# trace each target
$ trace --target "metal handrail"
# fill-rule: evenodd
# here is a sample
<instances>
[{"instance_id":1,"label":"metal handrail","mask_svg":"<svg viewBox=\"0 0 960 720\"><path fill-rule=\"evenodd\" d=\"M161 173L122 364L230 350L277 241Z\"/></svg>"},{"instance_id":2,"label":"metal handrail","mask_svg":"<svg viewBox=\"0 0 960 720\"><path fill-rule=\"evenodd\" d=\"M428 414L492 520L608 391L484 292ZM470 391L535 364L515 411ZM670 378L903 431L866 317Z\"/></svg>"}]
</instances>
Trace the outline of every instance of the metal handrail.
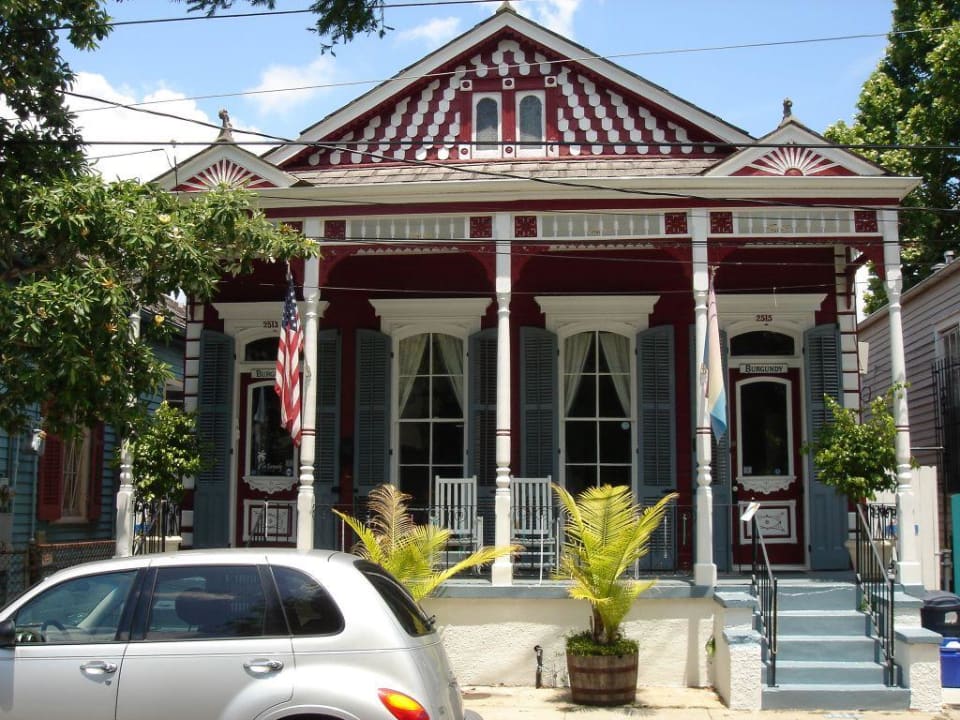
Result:
<instances>
[{"instance_id":1,"label":"metal handrail","mask_svg":"<svg viewBox=\"0 0 960 720\"><path fill-rule=\"evenodd\" d=\"M753 593L757 596L760 608L761 631L767 647L768 665L768 686L776 687L777 628L778 620L778 581L773 573L764 539L755 515L751 518L752 552L752 573L751 577Z\"/></svg>"},{"instance_id":2,"label":"metal handrail","mask_svg":"<svg viewBox=\"0 0 960 720\"><path fill-rule=\"evenodd\" d=\"M875 537L870 533L870 526L863 505L858 504L856 509L855 572L856 579L861 596L870 616L874 631L883 651L885 684L893 687L896 683L894 656L894 580Z\"/></svg>"}]
</instances>

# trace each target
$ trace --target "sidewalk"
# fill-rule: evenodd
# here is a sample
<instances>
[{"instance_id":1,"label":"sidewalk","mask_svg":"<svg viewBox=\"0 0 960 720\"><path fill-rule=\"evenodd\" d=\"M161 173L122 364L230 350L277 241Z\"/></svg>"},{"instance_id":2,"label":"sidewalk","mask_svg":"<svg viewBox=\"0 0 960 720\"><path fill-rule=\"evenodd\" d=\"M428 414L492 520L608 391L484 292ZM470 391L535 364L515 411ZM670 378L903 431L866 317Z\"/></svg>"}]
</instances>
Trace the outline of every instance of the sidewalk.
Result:
<instances>
[{"instance_id":1,"label":"sidewalk","mask_svg":"<svg viewBox=\"0 0 960 720\"><path fill-rule=\"evenodd\" d=\"M960 701L960 696L946 694L942 713L929 713L910 711L799 711L795 710L733 711L727 709L712 690L695 688L651 687L638 688L636 704L614 708L596 708L577 705L570 702L568 689L520 687L490 687L468 686L463 688L465 707L478 713L486 720L619 720L623 718L656 718L666 720L708 720L735 719L778 720L812 718L839 720L960 720L960 705L946 704L954 700Z\"/></svg>"}]
</instances>

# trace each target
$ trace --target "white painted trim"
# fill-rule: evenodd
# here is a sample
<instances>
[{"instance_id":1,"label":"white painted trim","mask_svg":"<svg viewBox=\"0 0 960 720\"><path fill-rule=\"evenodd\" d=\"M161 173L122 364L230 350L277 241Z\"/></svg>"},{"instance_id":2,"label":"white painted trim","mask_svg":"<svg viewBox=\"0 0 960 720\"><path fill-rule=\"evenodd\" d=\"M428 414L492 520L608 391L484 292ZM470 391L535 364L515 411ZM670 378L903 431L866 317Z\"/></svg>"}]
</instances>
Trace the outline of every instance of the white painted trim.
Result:
<instances>
[{"instance_id":1,"label":"white painted trim","mask_svg":"<svg viewBox=\"0 0 960 720\"><path fill-rule=\"evenodd\" d=\"M376 313L381 319L381 331L397 339L422 332L443 332L466 339L470 334L479 331L481 322L492 299L487 297L479 298L386 299L369 299Z\"/></svg>"},{"instance_id":2,"label":"white painted trim","mask_svg":"<svg viewBox=\"0 0 960 720\"><path fill-rule=\"evenodd\" d=\"M471 101L472 122L471 131L472 148L471 157L476 158L502 158L502 146L498 145L503 141L503 100L501 92L478 92L472 94ZM479 141L477 137L478 113L478 104L484 100L492 100L496 103L497 135L494 147L486 149L480 149L478 145Z\"/></svg>"},{"instance_id":3,"label":"white painted trim","mask_svg":"<svg viewBox=\"0 0 960 720\"><path fill-rule=\"evenodd\" d=\"M232 145L214 143L198 153L179 164L177 168L169 170L156 178L153 182L166 190L171 190L200 173L221 160L227 160L264 179L281 189L288 188L297 183L297 178L281 170L273 164L251 153Z\"/></svg>"},{"instance_id":4,"label":"white painted trim","mask_svg":"<svg viewBox=\"0 0 960 720\"><path fill-rule=\"evenodd\" d=\"M543 90L518 91L515 96L515 126L514 131L516 154L517 158L537 158L546 156L546 139L547 135L546 120L546 107L545 94ZM539 145L525 144L521 143L521 112L520 107L524 99L531 96L537 98L540 102L540 135L541 141Z\"/></svg>"},{"instance_id":5,"label":"white painted trim","mask_svg":"<svg viewBox=\"0 0 960 720\"><path fill-rule=\"evenodd\" d=\"M267 302L212 303L224 325L225 333L245 342L249 342L258 331L264 336L272 334L278 336L280 320L282 314L283 300ZM326 301L317 301L318 317L322 317L330 303ZM302 304L301 300L298 305Z\"/></svg>"},{"instance_id":6,"label":"white painted trim","mask_svg":"<svg viewBox=\"0 0 960 720\"><path fill-rule=\"evenodd\" d=\"M747 144L754 140L750 135L657 86L586 49L512 12L500 12L404 70L392 79L385 82L307 129L298 139L305 142L318 141L408 89L421 77L452 61L506 27L514 29L537 44L550 48L560 56L575 59L576 63L604 78L684 119L725 141ZM303 150L302 145L288 145L266 154L265 160L279 165Z\"/></svg>"},{"instance_id":7,"label":"white painted trim","mask_svg":"<svg viewBox=\"0 0 960 720\"><path fill-rule=\"evenodd\" d=\"M826 298L826 294L771 294L723 294L717 296L717 308L720 327L726 331L730 337L750 331L769 328L793 336L800 346L803 331L815 326L815 315Z\"/></svg>"},{"instance_id":8,"label":"white painted trim","mask_svg":"<svg viewBox=\"0 0 960 720\"><path fill-rule=\"evenodd\" d=\"M734 481L747 489L764 494L785 489L796 480L797 460L794 456L794 439L796 430L793 419L793 401L794 383L791 379L777 376L750 376L735 383L736 403L736 415L735 419L737 430L736 466L734 470ZM743 443L738 440L743 437L742 416L743 405L742 398L742 387L757 384L762 382L784 385L786 389L787 451L788 466L782 475L746 475L742 474L743 462ZM767 484L771 487L765 490L760 487ZM765 479L772 482L764 483Z\"/></svg>"},{"instance_id":9,"label":"white painted trim","mask_svg":"<svg viewBox=\"0 0 960 720\"><path fill-rule=\"evenodd\" d=\"M610 295L608 296L534 296L545 316L547 329L562 336L567 336L583 330L607 329L625 335L636 334L649 326L649 317L659 299L660 295L630 296Z\"/></svg>"}]
</instances>

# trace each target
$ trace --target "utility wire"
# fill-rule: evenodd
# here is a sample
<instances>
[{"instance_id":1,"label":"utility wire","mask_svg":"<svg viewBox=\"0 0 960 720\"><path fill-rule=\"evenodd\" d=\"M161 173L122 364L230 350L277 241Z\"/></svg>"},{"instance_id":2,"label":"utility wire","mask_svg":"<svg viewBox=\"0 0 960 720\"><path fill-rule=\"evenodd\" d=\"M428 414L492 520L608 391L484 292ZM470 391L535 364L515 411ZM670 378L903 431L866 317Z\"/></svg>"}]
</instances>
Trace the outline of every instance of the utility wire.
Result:
<instances>
[{"instance_id":1,"label":"utility wire","mask_svg":"<svg viewBox=\"0 0 960 720\"><path fill-rule=\"evenodd\" d=\"M591 60L605 60L707 52L797 45L885 37L891 34L906 34L938 31L948 29L940 27L928 29L910 29L887 33L869 33L776 41L771 41L737 44L616 53L604 55L590 55L546 61L535 63L549 65L581 62ZM390 82L403 82L451 77L456 71L397 76L385 79L347 81L336 83L326 83L292 87L207 94L175 99L166 98L130 104L140 106L176 102L183 100L204 100L312 90L338 88L361 85L378 85ZM514 69L531 63L505 64L507 69ZM101 111L105 108L90 108L75 112L94 112Z\"/></svg>"}]
</instances>

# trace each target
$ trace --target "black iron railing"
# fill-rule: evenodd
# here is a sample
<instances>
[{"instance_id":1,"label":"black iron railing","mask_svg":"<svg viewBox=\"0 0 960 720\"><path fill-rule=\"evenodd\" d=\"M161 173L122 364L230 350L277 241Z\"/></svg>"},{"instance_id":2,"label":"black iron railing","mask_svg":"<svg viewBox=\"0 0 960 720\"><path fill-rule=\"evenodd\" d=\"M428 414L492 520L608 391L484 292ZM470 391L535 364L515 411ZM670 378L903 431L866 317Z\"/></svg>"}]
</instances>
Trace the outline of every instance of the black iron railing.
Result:
<instances>
[{"instance_id":1,"label":"black iron railing","mask_svg":"<svg viewBox=\"0 0 960 720\"><path fill-rule=\"evenodd\" d=\"M177 504L167 500L159 500L145 501L138 498L135 502L134 521L134 534L132 551L134 555L163 552L167 550L166 542L168 537L179 536L179 508Z\"/></svg>"},{"instance_id":2,"label":"black iron railing","mask_svg":"<svg viewBox=\"0 0 960 720\"><path fill-rule=\"evenodd\" d=\"M761 631L767 649L768 671L767 677L768 685L772 687L776 686L777 629L778 619L778 581L772 570L765 542L756 517L752 516L751 521L752 547L752 590L758 599L760 614Z\"/></svg>"},{"instance_id":3,"label":"black iron railing","mask_svg":"<svg viewBox=\"0 0 960 720\"><path fill-rule=\"evenodd\" d=\"M858 505L856 513L855 573L863 609L869 614L874 632L883 654L885 685L892 686L897 684L894 661L894 580L890 570L890 554L893 543L889 540L876 539L872 534L869 516L862 505Z\"/></svg>"}]
</instances>

